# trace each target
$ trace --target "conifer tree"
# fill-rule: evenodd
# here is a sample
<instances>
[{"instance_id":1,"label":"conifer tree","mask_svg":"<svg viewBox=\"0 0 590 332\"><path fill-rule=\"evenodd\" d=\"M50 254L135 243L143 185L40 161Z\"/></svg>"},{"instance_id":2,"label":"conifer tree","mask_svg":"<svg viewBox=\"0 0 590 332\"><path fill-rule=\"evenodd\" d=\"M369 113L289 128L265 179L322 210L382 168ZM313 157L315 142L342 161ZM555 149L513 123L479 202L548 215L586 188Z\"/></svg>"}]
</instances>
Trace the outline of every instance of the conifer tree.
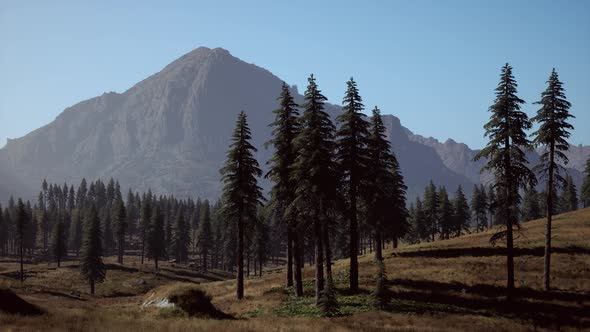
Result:
<instances>
[{"instance_id":1,"label":"conifer tree","mask_svg":"<svg viewBox=\"0 0 590 332\"><path fill-rule=\"evenodd\" d=\"M484 200L485 196L485 188L474 185L471 202L471 206L473 215L475 219L475 225L476 231L481 231L487 226L487 222L488 206L486 201Z\"/></svg>"},{"instance_id":2,"label":"conifer tree","mask_svg":"<svg viewBox=\"0 0 590 332\"><path fill-rule=\"evenodd\" d=\"M115 199L114 203L113 214L114 234L115 233L117 248L117 261L119 264L123 264L123 260L125 245L125 236L128 226L126 211L125 205L121 196L119 195Z\"/></svg>"},{"instance_id":3,"label":"conifer tree","mask_svg":"<svg viewBox=\"0 0 590 332\"><path fill-rule=\"evenodd\" d=\"M52 233L51 249L53 257L56 262L59 268L62 260L67 254L67 247L66 238L65 227L64 223L59 219L54 225Z\"/></svg>"},{"instance_id":4,"label":"conifer tree","mask_svg":"<svg viewBox=\"0 0 590 332\"><path fill-rule=\"evenodd\" d=\"M574 211L578 209L579 201L578 202L577 190L573 178L568 173L565 178L565 183L560 201L561 212L565 212Z\"/></svg>"},{"instance_id":5,"label":"conifer tree","mask_svg":"<svg viewBox=\"0 0 590 332\"><path fill-rule=\"evenodd\" d=\"M404 235L409 228L407 220L408 214L405 195L407 188L404 183L397 158L391 150L390 143L386 137L386 130L381 117L379 108L375 107L372 112L370 127L370 132L367 143L368 158L363 189L363 194L367 212L367 220L372 230L375 243L375 258L379 261L383 260L382 251L383 240L389 238L395 241Z\"/></svg>"},{"instance_id":6,"label":"conifer tree","mask_svg":"<svg viewBox=\"0 0 590 332\"><path fill-rule=\"evenodd\" d=\"M146 231L146 257L154 260L154 266L157 271L158 268L158 263L160 259L164 259L166 256L166 247L164 231L164 221L159 204L153 204L152 212L150 214L150 222Z\"/></svg>"},{"instance_id":7,"label":"conifer tree","mask_svg":"<svg viewBox=\"0 0 590 332\"><path fill-rule=\"evenodd\" d=\"M112 220L109 206L105 206L102 213L102 218L103 248L104 254L108 256L111 253L115 243L114 236L113 238Z\"/></svg>"},{"instance_id":8,"label":"conifer tree","mask_svg":"<svg viewBox=\"0 0 590 332\"><path fill-rule=\"evenodd\" d=\"M19 249L20 267L20 281L24 283L24 270L23 266L24 256L24 247L25 233L27 229L29 217L25 208L23 201L19 198L16 206L15 217L15 226Z\"/></svg>"},{"instance_id":9,"label":"conifer tree","mask_svg":"<svg viewBox=\"0 0 590 332\"><path fill-rule=\"evenodd\" d=\"M457 189L452 203L453 223L452 231L455 236L459 236L464 230L468 231L469 226L470 216L471 215L469 206L467 202L467 198L463 192L461 185L459 185Z\"/></svg>"},{"instance_id":10,"label":"conifer tree","mask_svg":"<svg viewBox=\"0 0 590 332\"><path fill-rule=\"evenodd\" d=\"M8 239L8 228L3 216L4 216L3 209L1 203L0 204L0 255L6 255L7 253L7 249L6 251Z\"/></svg>"},{"instance_id":11,"label":"conifer tree","mask_svg":"<svg viewBox=\"0 0 590 332\"><path fill-rule=\"evenodd\" d=\"M257 177L261 176L262 172L257 161L254 157L254 153L258 150L250 143L251 137L251 133L247 123L247 116L242 110L238 116L238 118L235 129L233 133L225 165L221 170L222 177L224 185L223 191L224 213L228 219L237 224L238 228L237 245L237 266L238 266L236 295L238 299L242 299L244 295L244 239L247 223L251 224L256 217L256 213L258 206L262 204L263 197L261 189L257 183Z\"/></svg>"},{"instance_id":12,"label":"conifer tree","mask_svg":"<svg viewBox=\"0 0 590 332\"><path fill-rule=\"evenodd\" d=\"M453 220L453 216L452 205L449 198L446 188L443 186L439 188L437 193L439 204L438 216L439 220L440 238L443 239L448 239L452 228Z\"/></svg>"},{"instance_id":13,"label":"conifer tree","mask_svg":"<svg viewBox=\"0 0 590 332\"><path fill-rule=\"evenodd\" d=\"M295 214L289 216L286 212L287 208L295 198L295 183L292 175L293 171L292 165L294 164L297 153L297 149L295 145L295 139L299 133L298 106L294 101L287 85L283 82L281 89L281 93L279 97L279 108L273 111L275 118L274 122L269 125L273 128L271 140L266 144L272 144L275 153L267 163L270 167L265 177L270 178L274 183L271 194L277 213L287 227L287 260L286 283L288 287L293 285L293 279L295 279L295 296L303 296L303 291L301 270L303 266L299 253L300 247L300 231L297 227L297 219Z\"/></svg>"},{"instance_id":14,"label":"conifer tree","mask_svg":"<svg viewBox=\"0 0 590 332\"><path fill-rule=\"evenodd\" d=\"M210 205L208 201L205 201L202 205L202 217L197 234L197 248L202 258L202 262L203 270L207 271L208 267L208 263L207 259L209 255L209 251L213 244Z\"/></svg>"},{"instance_id":15,"label":"conifer tree","mask_svg":"<svg viewBox=\"0 0 590 332\"><path fill-rule=\"evenodd\" d=\"M523 221L535 220L542 217L541 210L539 204L539 195L534 187L529 187L524 189L523 205L522 209Z\"/></svg>"},{"instance_id":16,"label":"conifer tree","mask_svg":"<svg viewBox=\"0 0 590 332\"><path fill-rule=\"evenodd\" d=\"M414 222L413 227L418 239L420 240L429 239L430 235L430 231L423 205L421 200L417 196L415 207L415 213L413 219Z\"/></svg>"},{"instance_id":17,"label":"conifer tree","mask_svg":"<svg viewBox=\"0 0 590 332\"><path fill-rule=\"evenodd\" d=\"M487 188L487 205L490 218L489 221L489 225L490 229L493 225L496 225L501 224L501 221L497 220L496 217L498 213L497 208L496 189L493 185L489 185Z\"/></svg>"},{"instance_id":18,"label":"conifer tree","mask_svg":"<svg viewBox=\"0 0 590 332\"><path fill-rule=\"evenodd\" d=\"M95 284L104 281L106 274L106 268L102 259L103 254L102 245L102 232L100 224L100 221L96 207L94 203L92 203L87 212L84 224L84 234L82 244L80 263L80 270L82 277L88 281L90 286L90 293L95 294Z\"/></svg>"},{"instance_id":19,"label":"conifer tree","mask_svg":"<svg viewBox=\"0 0 590 332\"><path fill-rule=\"evenodd\" d=\"M431 179L429 185L425 188L424 197L423 208L426 224L431 241L434 241L436 233L438 233L439 220L440 216L440 205L439 196L437 195L436 188L434 184Z\"/></svg>"},{"instance_id":20,"label":"conifer tree","mask_svg":"<svg viewBox=\"0 0 590 332\"><path fill-rule=\"evenodd\" d=\"M178 263L186 263L188 260L188 252L190 239L189 234L186 230L187 230L186 220L184 216L184 212L182 207L177 214L174 225L173 232L173 236L174 252L175 258Z\"/></svg>"},{"instance_id":21,"label":"conifer tree","mask_svg":"<svg viewBox=\"0 0 590 332\"><path fill-rule=\"evenodd\" d=\"M544 151L540 159L540 164L534 168L546 181L547 217L546 230L544 273L544 284L545 290L550 290L550 266L551 244L551 234L552 212L550 208L553 204L552 200L554 187L563 183L565 179L560 174L561 167L558 162L561 161L566 165L569 161L565 153L569 148L569 144L567 140L570 136L569 130L573 130L573 126L567 122L569 118L574 117L568 112L571 105L566 98L562 84L559 79L557 72L553 69L548 82L548 87L541 95L541 100L534 103L541 105L535 117L530 119L540 125L539 129L533 133L535 145L543 146Z\"/></svg>"},{"instance_id":22,"label":"conifer tree","mask_svg":"<svg viewBox=\"0 0 590 332\"><path fill-rule=\"evenodd\" d=\"M303 107L304 111L301 120L302 128L295 141L298 153L293 167L294 171L292 175L295 185L295 198L289 208L289 213L295 213L303 220L310 222L313 230L313 238L315 254L315 283L316 303L320 300L321 292L324 288L324 223L328 222L328 212L335 202L337 180L335 176L336 167L334 155L335 146L334 139L335 128L329 116L324 110L324 103L327 99L320 91L313 75L308 78L308 85L304 96L305 100Z\"/></svg>"},{"instance_id":23,"label":"conifer tree","mask_svg":"<svg viewBox=\"0 0 590 332\"><path fill-rule=\"evenodd\" d=\"M590 159L589 157L586 163L584 174L586 174L585 175L581 189L580 196L580 200L582 203L583 208L590 207Z\"/></svg>"},{"instance_id":24,"label":"conifer tree","mask_svg":"<svg viewBox=\"0 0 590 332\"><path fill-rule=\"evenodd\" d=\"M78 257L82 242L83 223L82 218L82 212L80 208L77 208L74 212L73 210L72 219L70 225L68 240L68 248L73 251L75 251Z\"/></svg>"},{"instance_id":25,"label":"conifer tree","mask_svg":"<svg viewBox=\"0 0 590 332\"><path fill-rule=\"evenodd\" d=\"M336 134L337 152L336 156L340 173L344 187L345 205L344 214L349 222L350 250L349 254L350 262L350 288L353 292L358 290L358 245L359 241L358 208L360 203L359 190L365 181L368 170L368 151L367 147L369 134L369 125L362 113L364 106L356 83L352 77L347 83L347 89L343 101L343 113L338 116L337 121L339 128Z\"/></svg>"},{"instance_id":26,"label":"conifer tree","mask_svg":"<svg viewBox=\"0 0 590 332\"><path fill-rule=\"evenodd\" d=\"M146 239L147 233L152 217L152 210L153 212L152 203L153 198L150 190L148 193L143 195L143 197L141 200L140 223L141 250L141 263L143 266L145 253Z\"/></svg>"},{"instance_id":27,"label":"conifer tree","mask_svg":"<svg viewBox=\"0 0 590 332\"><path fill-rule=\"evenodd\" d=\"M536 183L535 175L527 166L528 162L523 149L531 149L531 144L525 132L532 126L526 114L520 110L520 105L525 102L517 96L517 85L512 73L512 67L508 64L502 67L500 82L495 90L496 94L495 103L488 109L491 113L490 121L484 125L485 134L490 140L484 149L477 154L474 159L486 158L486 163L482 170L488 170L494 173L495 181L494 186L497 190L497 205L504 218L506 229L494 235L491 240L494 244L497 240L505 238L507 246L507 284L508 298L511 297L514 286L514 262L513 239L513 226L517 223L520 198L518 189Z\"/></svg>"}]
</instances>

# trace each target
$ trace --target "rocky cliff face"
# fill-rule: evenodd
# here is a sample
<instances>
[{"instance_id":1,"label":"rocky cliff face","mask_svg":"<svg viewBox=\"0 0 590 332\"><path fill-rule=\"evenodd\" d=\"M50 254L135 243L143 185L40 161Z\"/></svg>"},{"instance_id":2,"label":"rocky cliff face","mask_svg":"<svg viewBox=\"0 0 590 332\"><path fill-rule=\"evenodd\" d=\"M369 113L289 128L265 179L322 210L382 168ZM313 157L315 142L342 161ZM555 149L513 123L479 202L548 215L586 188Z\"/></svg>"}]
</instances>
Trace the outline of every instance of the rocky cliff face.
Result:
<instances>
[{"instance_id":1,"label":"rocky cliff face","mask_svg":"<svg viewBox=\"0 0 590 332\"><path fill-rule=\"evenodd\" d=\"M263 167L272 152L263 147L270 134L269 124L273 119L272 111L276 106L282 80L266 70L238 59L225 50L201 47L183 56L121 94L111 92L79 103L63 111L53 122L20 138L11 140L0 151L0 201L5 201L9 194L33 199L44 177L51 182L77 183L84 177L88 179L113 177L119 179L123 187L143 191L150 188L157 193L217 199L221 189L219 170L223 163L237 114L242 110L246 111L253 136L253 143L259 150L257 157ZM461 183L467 191L480 179L475 175L480 169L468 161L473 151L458 143L444 145L446 150L441 150L441 143L419 138L401 125L399 119L391 115L384 115L394 150L397 154L408 185L410 197L419 194L431 178L437 185L444 185L452 191ZM340 112L340 107L328 104L327 111L334 116ZM294 87L293 92L298 103L303 100ZM268 183L263 180L263 186L268 187Z\"/></svg>"}]
</instances>

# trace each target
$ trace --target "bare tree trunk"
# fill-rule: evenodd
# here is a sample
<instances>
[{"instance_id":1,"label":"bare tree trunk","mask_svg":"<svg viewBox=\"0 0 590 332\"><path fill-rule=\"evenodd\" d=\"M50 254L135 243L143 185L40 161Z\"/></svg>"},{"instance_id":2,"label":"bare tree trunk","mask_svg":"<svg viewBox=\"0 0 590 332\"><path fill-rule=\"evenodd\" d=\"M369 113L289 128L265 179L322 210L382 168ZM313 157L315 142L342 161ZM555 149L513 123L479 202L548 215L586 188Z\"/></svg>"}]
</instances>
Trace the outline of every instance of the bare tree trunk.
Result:
<instances>
[{"instance_id":1,"label":"bare tree trunk","mask_svg":"<svg viewBox=\"0 0 590 332\"><path fill-rule=\"evenodd\" d=\"M287 270L286 281L287 287L293 286L293 253L292 246L293 238L293 233L291 225L287 225Z\"/></svg>"},{"instance_id":2,"label":"bare tree trunk","mask_svg":"<svg viewBox=\"0 0 590 332\"><path fill-rule=\"evenodd\" d=\"M242 214L242 209L240 205L238 213L239 213L238 220L238 253L237 262L238 266L237 277L237 285L236 294L238 299L242 299L244 296L244 259L243 255L244 247L244 226Z\"/></svg>"},{"instance_id":3,"label":"bare tree trunk","mask_svg":"<svg viewBox=\"0 0 590 332\"><path fill-rule=\"evenodd\" d=\"M297 231L293 233L293 245L294 257L295 269L294 273L295 281L295 296L303 296L302 273L303 257L301 248L300 243L300 237Z\"/></svg>"},{"instance_id":4,"label":"bare tree trunk","mask_svg":"<svg viewBox=\"0 0 590 332\"><path fill-rule=\"evenodd\" d=\"M544 264L544 272L543 276L544 286L545 291L550 291L550 270L551 248L552 215L553 197L553 181L554 171L553 167L554 155L554 144L552 143L550 147L550 161L548 172L548 180L546 193L547 193L546 201L547 209L546 236L545 241Z\"/></svg>"},{"instance_id":5,"label":"bare tree trunk","mask_svg":"<svg viewBox=\"0 0 590 332\"><path fill-rule=\"evenodd\" d=\"M511 211L512 203L512 192L510 187L512 184L512 180L510 174L506 173L505 196L504 208L506 216L507 238L507 297L510 301L514 288L514 264L513 241L513 223ZM510 155L505 155L505 162L508 170L510 166ZM505 150L509 152L509 139L507 138L505 142Z\"/></svg>"},{"instance_id":6,"label":"bare tree trunk","mask_svg":"<svg viewBox=\"0 0 590 332\"><path fill-rule=\"evenodd\" d=\"M354 292L358 291L358 245L359 241L358 232L357 211L356 190L354 183L351 187L351 193L350 198L351 198L350 221L350 286L350 290Z\"/></svg>"},{"instance_id":7,"label":"bare tree trunk","mask_svg":"<svg viewBox=\"0 0 590 332\"><path fill-rule=\"evenodd\" d=\"M323 259L323 247L322 234L320 222L317 218L314 222L315 253L315 288L316 302L319 302L321 292L324 288Z\"/></svg>"}]
</instances>

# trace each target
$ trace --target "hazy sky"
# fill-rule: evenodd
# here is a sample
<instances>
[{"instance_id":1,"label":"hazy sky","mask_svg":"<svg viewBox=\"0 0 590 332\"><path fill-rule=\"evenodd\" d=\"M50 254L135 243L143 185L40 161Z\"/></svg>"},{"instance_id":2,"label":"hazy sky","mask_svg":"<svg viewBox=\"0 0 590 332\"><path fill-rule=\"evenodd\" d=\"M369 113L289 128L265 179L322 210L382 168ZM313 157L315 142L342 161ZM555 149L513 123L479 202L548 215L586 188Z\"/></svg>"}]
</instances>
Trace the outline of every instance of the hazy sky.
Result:
<instances>
[{"instance_id":1,"label":"hazy sky","mask_svg":"<svg viewBox=\"0 0 590 332\"><path fill-rule=\"evenodd\" d=\"M530 116L539 108L531 103L538 99L552 68L556 67L564 84L576 119L572 121L576 128L570 142L590 144L590 1L251 1L72 1L0 1L0 146L4 146L6 137L19 137L50 122L65 108L85 99L110 91L123 92L137 82L162 69L165 65L198 46L223 47L242 60L262 66L303 91L308 73L314 73L320 87L332 103L341 103L347 78L355 76L367 108L378 104L383 112L398 116L404 125L416 133L444 140L450 137L474 147L483 147L482 126L489 116L487 109L491 103L501 66L507 61L513 65L521 99L528 101L524 108Z\"/></svg>"}]
</instances>

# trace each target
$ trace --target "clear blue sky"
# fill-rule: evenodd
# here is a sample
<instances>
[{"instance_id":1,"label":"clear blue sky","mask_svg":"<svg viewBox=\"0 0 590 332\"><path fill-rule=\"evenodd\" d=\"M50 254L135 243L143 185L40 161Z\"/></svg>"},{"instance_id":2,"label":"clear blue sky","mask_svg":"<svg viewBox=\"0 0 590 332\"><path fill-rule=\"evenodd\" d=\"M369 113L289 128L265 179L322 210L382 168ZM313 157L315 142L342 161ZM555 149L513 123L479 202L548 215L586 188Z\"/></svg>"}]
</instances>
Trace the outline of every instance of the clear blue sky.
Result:
<instances>
[{"instance_id":1,"label":"clear blue sky","mask_svg":"<svg viewBox=\"0 0 590 332\"><path fill-rule=\"evenodd\" d=\"M482 125L489 117L487 109L492 102L500 68L507 61L513 65L521 98L526 100L525 110L532 116L537 107L531 103L538 99L552 68L556 67L565 86L576 119L571 144L590 144L590 1L234 1L28 1L0 1L0 146L4 145L6 137L19 137L53 120L64 108L107 91L123 92L137 82L158 71L171 61L199 46L223 47L239 58L266 68L289 83L298 85L302 91L309 73L316 73L320 87L332 103L341 103L346 79L354 75L367 106L379 105L383 112L398 116L404 125L414 132L444 140L449 137L478 148L484 145Z\"/></svg>"}]
</instances>

